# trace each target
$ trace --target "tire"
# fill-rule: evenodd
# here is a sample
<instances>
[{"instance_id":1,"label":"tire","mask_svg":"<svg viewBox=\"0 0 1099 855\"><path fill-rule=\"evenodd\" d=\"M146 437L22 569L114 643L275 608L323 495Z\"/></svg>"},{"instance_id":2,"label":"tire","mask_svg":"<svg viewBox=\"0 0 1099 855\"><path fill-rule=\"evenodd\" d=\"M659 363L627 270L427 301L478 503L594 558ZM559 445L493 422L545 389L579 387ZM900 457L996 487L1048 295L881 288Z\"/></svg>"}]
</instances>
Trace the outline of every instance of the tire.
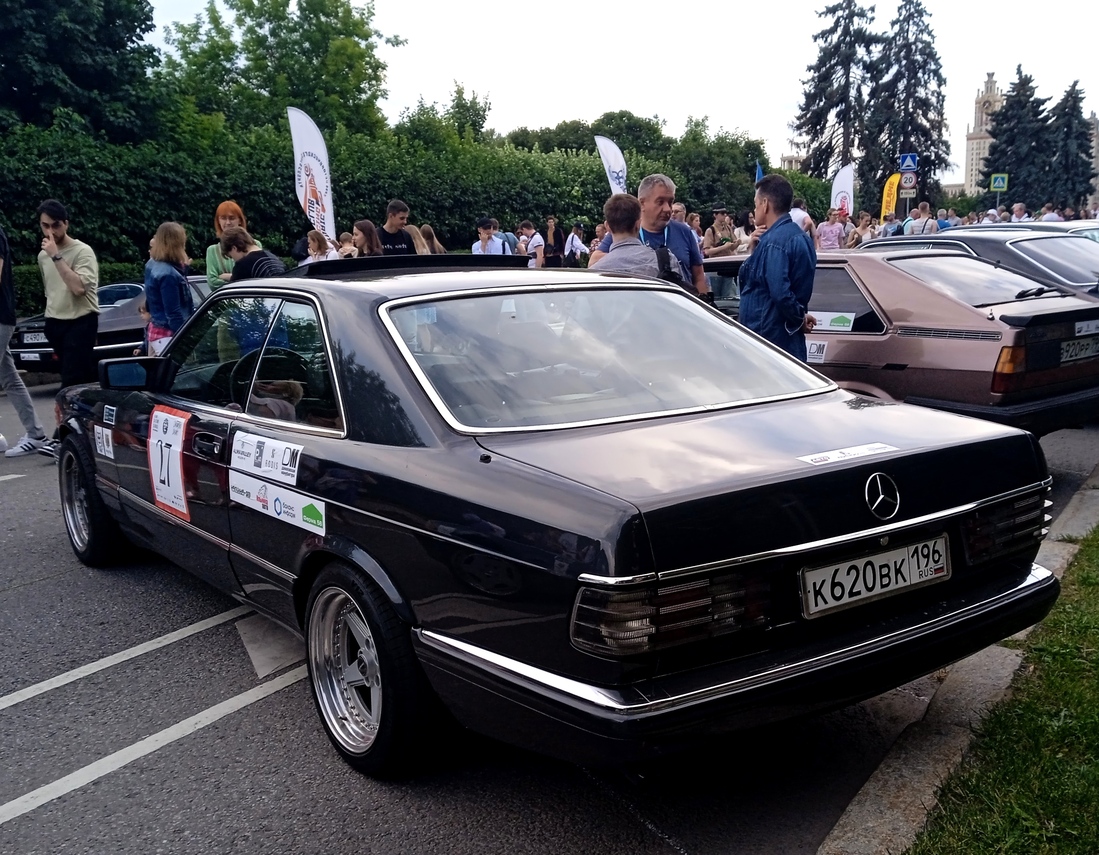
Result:
<instances>
[{"instance_id":1,"label":"tire","mask_svg":"<svg viewBox=\"0 0 1099 855\"><path fill-rule=\"evenodd\" d=\"M77 435L69 434L62 443L58 455L58 467L59 487L63 518L72 549L82 563L95 567L107 566L119 553L119 546L127 541L105 504L95 483L95 467L89 453Z\"/></svg>"},{"instance_id":2,"label":"tire","mask_svg":"<svg viewBox=\"0 0 1099 855\"><path fill-rule=\"evenodd\" d=\"M348 764L364 774L377 777L401 777L421 765L437 703L415 658L409 629L365 574L339 561L323 569L312 587L306 610L306 655L314 699L322 723L333 746Z\"/></svg>"}]
</instances>

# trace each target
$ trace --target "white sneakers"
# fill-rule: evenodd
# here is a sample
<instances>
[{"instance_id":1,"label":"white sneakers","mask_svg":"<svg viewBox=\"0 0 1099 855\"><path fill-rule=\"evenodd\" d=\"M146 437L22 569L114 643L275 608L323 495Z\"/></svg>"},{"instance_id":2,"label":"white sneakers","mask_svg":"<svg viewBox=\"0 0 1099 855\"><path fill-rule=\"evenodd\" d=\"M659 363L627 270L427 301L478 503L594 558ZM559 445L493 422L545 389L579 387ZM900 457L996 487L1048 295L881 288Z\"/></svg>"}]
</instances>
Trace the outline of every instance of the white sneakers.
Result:
<instances>
[{"instance_id":1,"label":"white sneakers","mask_svg":"<svg viewBox=\"0 0 1099 855\"><path fill-rule=\"evenodd\" d=\"M16 444L8 449L6 441L2 441L2 436L0 436L0 448L6 449L4 453L4 457L11 458L18 457L36 453L41 449L46 446L47 442L45 437L37 439L33 438L28 435L24 435L24 437Z\"/></svg>"}]
</instances>

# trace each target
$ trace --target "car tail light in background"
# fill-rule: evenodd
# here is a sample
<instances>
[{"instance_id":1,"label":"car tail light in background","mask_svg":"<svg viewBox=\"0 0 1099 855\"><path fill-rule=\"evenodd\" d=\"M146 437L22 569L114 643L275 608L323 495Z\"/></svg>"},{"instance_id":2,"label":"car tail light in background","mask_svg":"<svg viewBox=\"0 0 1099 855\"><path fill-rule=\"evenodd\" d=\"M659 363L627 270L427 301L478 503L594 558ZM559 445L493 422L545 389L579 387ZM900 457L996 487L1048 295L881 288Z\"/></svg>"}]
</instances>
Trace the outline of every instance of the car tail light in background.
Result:
<instances>
[{"instance_id":1,"label":"car tail light in background","mask_svg":"<svg viewBox=\"0 0 1099 855\"><path fill-rule=\"evenodd\" d=\"M1022 388L1024 376L1026 371L1026 346L1006 346L1001 348L993 375L991 391L1000 394L1016 391Z\"/></svg>"},{"instance_id":2,"label":"car tail light in background","mask_svg":"<svg viewBox=\"0 0 1099 855\"><path fill-rule=\"evenodd\" d=\"M650 652L681 644L707 639L766 625L770 611L770 584L763 579L739 573L729 573L706 578L624 591L585 587L577 595L571 626L572 642L582 650L599 654L621 656Z\"/></svg>"}]
</instances>

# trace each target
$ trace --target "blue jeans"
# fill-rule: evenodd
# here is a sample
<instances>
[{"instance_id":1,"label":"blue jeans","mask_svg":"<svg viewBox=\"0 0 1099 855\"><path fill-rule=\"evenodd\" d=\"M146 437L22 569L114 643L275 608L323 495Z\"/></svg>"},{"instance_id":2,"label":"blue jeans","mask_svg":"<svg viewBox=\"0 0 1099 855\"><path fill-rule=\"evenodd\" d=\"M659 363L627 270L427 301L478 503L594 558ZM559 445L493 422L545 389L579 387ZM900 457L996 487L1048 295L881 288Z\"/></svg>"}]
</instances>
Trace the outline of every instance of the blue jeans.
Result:
<instances>
[{"instance_id":1,"label":"blue jeans","mask_svg":"<svg viewBox=\"0 0 1099 855\"><path fill-rule=\"evenodd\" d=\"M5 390L17 413L27 435L37 438L44 436L44 430L38 422L31 398L16 368L13 357L8 347L15 328L11 325L0 324L0 386Z\"/></svg>"}]
</instances>

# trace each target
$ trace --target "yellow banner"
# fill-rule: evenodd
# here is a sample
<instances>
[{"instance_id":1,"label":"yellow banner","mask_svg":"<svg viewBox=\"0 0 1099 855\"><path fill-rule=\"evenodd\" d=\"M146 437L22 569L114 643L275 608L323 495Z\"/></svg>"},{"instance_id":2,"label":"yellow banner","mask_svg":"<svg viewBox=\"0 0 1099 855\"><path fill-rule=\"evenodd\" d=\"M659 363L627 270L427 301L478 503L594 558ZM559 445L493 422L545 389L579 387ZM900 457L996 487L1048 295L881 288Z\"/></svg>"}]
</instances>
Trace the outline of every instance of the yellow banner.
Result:
<instances>
[{"instance_id":1,"label":"yellow banner","mask_svg":"<svg viewBox=\"0 0 1099 855\"><path fill-rule=\"evenodd\" d=\"M887 181L883 193L880 221L884 221L887 214L896 212L896 208L900 178L900 172L891 175Z\"/></svg>"}]
</instances>

